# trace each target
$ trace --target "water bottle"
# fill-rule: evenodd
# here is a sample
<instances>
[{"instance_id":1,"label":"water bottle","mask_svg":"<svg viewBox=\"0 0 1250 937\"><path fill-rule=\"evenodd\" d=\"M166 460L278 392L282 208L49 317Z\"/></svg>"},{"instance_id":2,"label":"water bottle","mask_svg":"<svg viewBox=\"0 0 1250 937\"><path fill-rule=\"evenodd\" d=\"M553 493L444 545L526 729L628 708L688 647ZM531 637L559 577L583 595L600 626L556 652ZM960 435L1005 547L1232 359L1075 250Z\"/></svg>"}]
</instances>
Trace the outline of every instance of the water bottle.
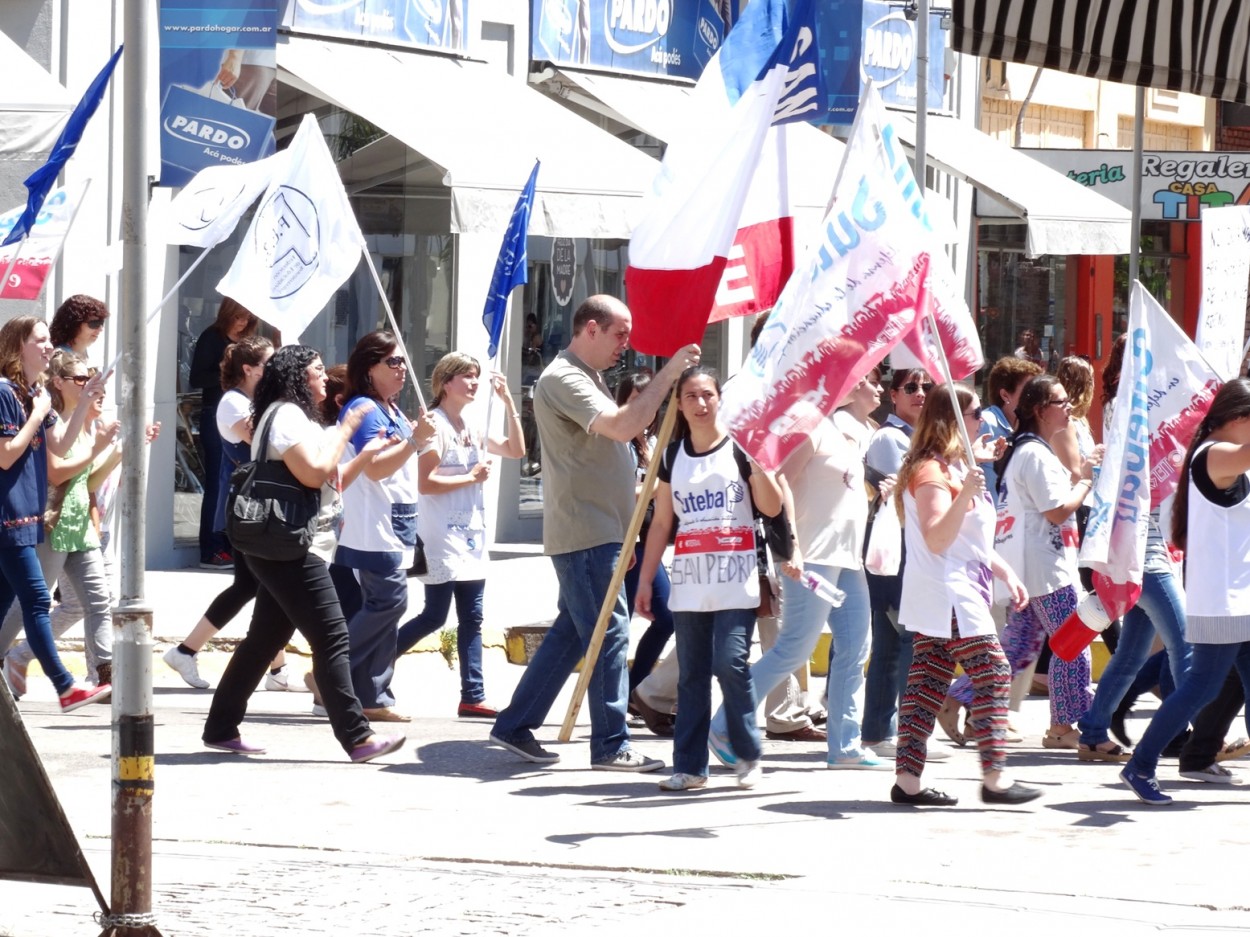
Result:
<instances>
[{"instance_id":1,"label":"water bottle","mask_svg":"<svg viewBox=\"0 0 1250 937\"><path fill-rule=\"evenodd\" d=\"M845 592L835 586L826 579L812 571L804 570L799 581L807 588L835 608L841 607L845 600L846 596Z\"/></svg>"},{"instance_id":2,"label":"water bottle","mask_svg":"<svg viewBox=\"0 0 1250 937\"><path fill-rule=\"evenodd\" d=\"M1081 599L1075 610L1064 623L1049 639L1049 644L1054 655L1068 662L1074 661L1110 623L1110 619L1102 603L1094 592L1089 592Z\"/></svg>"}]
</instances>

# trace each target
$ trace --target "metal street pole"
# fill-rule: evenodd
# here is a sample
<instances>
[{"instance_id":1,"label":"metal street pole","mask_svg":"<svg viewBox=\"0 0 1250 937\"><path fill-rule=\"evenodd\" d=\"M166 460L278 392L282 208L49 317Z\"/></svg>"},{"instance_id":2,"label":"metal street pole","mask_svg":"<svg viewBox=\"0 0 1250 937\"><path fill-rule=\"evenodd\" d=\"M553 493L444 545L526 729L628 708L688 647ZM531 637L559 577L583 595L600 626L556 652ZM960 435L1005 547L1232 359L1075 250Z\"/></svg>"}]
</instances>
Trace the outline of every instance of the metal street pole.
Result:
<instances>
[{"instance_id":1,"label":"metal street pole","mask_svg":"<svg viewBox=\"0 0 1250 937\"><path fill-rule=\"evenodd\" d=\"M149 83L149 15L154 0L124 0L122 223L121 323L120 414L124 444L120 493L120 606L114 611L114 670L112 756L112 864L110 913L105 917L103 934L132 937L159 935L152 910L152 804L154 788L154 727L152 681L152 611L144 602L146 468L144 437L146 400L147 222L150 187L147 164L149 115L145 111L145 98Z\"/></svg>"},{"instance_id":2,"label":"metal street pole","mask_svg":"<svg viewBox=\"0 0 1250 937\"><path fill-rule=\"evenodd\" d=\"M915 173L923 195L926 187L927 141L927 103L929 68L929 0L918 0L917 9L917 24L916 79L917 83L916 102Z\"/></svg>"},{"instance_id":3,"label":"metal street pole","mask_svg":"<svg viewBox=\"0 0 1250 937\"><path fill-rule=\"evenodd\" d=\"M1144 137L1145 105L1145 87L1138 85L1135 90L1135 108L1132 165L1132 192L1131 237L1129 264L1129 295L1131 296L1133 283L1139 279L1140 271L1141 210Z\"/></svg>"}]
</instances>

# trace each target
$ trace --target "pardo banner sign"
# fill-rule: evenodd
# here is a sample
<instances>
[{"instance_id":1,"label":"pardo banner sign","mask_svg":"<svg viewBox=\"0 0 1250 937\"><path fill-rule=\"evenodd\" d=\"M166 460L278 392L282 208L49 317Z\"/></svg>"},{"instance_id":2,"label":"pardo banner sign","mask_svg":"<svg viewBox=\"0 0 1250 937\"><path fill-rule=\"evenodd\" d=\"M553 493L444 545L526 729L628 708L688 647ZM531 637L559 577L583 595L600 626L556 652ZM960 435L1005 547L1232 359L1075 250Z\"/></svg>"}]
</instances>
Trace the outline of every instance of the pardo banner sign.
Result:
<instances>
[{"instance_id":1,"label":"pardo banner sign","mask_svg":"<svg viewBox=\"0 0 1250 937\"><path fill-rule=\"evenodd\" d=\"M917 23L908 17L901 6L873 0L863 0L863 40L860 60L862 81L872 80L886 105L915 109L918 90L917 45ZM930 18L928 39L929 61L927 102L929 111L941 110L944 100L945 32L941 27L941 15L933 14Z\"/></svg>"},{"instance_id":2,"label":"pardo banner sign","mask_svg":"<svg viewBox=\"0 0 1250 937\"><path fill-rule=\"evenodd\" d=\"M277 74L275 48L278 0L222 0L211 7L200 0L161 0L159 11L161 107L159 118L162 162L160 185L183 186L199 171L210 166L251 162L275 152L273 129L277 106Z\"/></svg>"},{"instance_id":3,"label":"pardo banner sign","mask_svg":"<svg viewBox=\"0 0 1250 937\"><path fill-rule=\"evenodd\" d=\"M736 19L737 0L531 0L531 58L562 65L585 66L655 75L697 79Z\"/></svg>"},{"instance_id":4,"label":"pardo banner sign","mask_svg":"<svg viewBox=\"0 0 1250 937\"><path fill-rule=\"evenodd\" d=\"M343 37L396 45L426 47L462 52L466 49L466 29L469 0L286 0L281 24L294 32Z\"/></svg>"},{"instance_id":5,"label":"pardo banner sign","mask_svg":"<svg viewBox=\"0 0 1250 937\"><path fill-rule=\"evenodd\" d=\"M1199 221L1205 208L1250 204L1250 152L1238 151L1221 152L1147 151L1143 154L1141 213L1142 219L1172 221ZM1092 189L1124 207L1132 209L1132 152L1123 150L1024 149L1026 153L1045 165ZM977 195L976 212L979 217L1014 217L994 201Z\"/></svg>"}]
</instances>

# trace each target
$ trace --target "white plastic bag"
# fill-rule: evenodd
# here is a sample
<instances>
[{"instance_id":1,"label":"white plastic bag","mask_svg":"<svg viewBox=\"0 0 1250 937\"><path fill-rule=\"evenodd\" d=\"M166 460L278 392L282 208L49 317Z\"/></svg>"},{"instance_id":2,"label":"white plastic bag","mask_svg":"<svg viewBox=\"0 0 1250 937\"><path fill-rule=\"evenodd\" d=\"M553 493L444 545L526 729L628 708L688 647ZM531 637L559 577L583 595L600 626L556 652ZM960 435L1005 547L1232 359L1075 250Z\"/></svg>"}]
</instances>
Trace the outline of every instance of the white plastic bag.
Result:
<instances>
[{"instance_id":1,"label":"white plastic bag","mask_svg":"<svg viewBox=\"0 0 1250 937\"><path fill-rule=\"evenodd\" d=\"M865 556L865 567L868 572L878 575L887 576L895 575L899 572L902 548L902 534L900 521L892 497L883 501L875 514Z\"/></svg>"},{"instance_id":2,"label":"white plastic bag","mask_svg":"<svg viewBox=\"0 0 1250 937\"><path fill-rule=\"evenodd\" d=\"M232 92L225 90L218 80L214 79L197 89L192 89L202 96L221 103L236 107L247 109L243 100Z\"/></svg>"}]
</instances>

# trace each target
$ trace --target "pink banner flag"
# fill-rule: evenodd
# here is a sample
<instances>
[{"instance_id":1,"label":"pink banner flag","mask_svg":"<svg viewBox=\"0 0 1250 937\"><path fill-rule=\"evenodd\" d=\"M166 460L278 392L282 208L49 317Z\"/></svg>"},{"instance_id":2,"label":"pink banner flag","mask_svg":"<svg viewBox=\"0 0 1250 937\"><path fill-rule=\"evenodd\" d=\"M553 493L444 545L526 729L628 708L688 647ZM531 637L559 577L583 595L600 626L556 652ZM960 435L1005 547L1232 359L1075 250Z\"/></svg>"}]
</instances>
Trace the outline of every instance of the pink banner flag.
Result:
<instances>
[{"instance_id":1,"label":"pink banner flag","mask_svg":"<svg viewBox=\"0 0 1250 937\"><path fill-rule=\"evenodd\" d=\"M49 193L25 239L0 248L0 272L9 270L7 282L0 284L0 299L36 299L60 254L89 182L84 182L56 188ZM25 211L27 205L23 204L0 216L0 241L5 238Z\"/></svg>"}]
</instances>

